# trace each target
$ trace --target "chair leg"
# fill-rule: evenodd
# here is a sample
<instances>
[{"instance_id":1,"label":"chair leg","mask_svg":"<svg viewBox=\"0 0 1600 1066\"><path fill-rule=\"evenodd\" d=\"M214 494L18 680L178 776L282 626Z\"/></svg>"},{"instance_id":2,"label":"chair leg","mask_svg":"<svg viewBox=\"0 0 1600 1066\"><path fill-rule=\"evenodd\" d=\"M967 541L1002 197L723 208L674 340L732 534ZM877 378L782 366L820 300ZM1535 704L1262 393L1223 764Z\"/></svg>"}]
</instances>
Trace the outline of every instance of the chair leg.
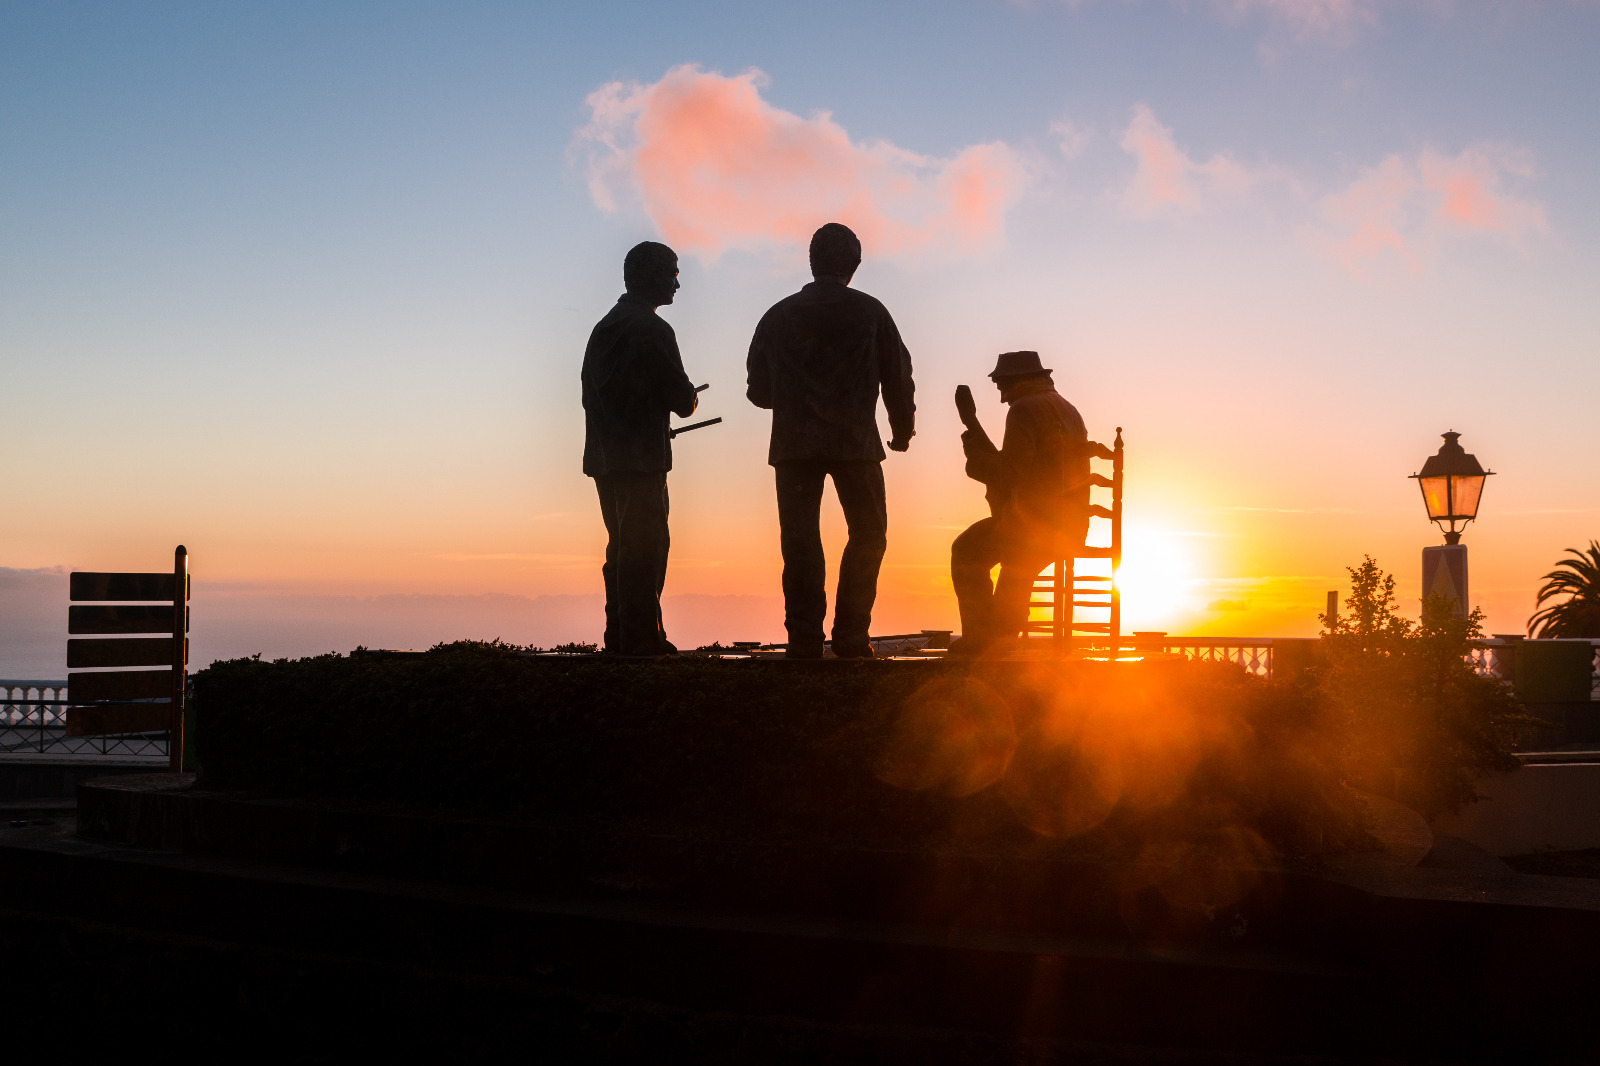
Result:
<instances>
[{"instance_id":1,"label":"chair leg","mask_svg":"<svg viewBox=\"0 0 1600 1066\"><path fill-rule=\"evenodd\" d=\"M1056 623L1056 651L1062 655L1070 652L1074 643L1075 617L1075 561L1069 557L1055 561L1055 606L1053 617Z\"/></svg>"}]
</instances>

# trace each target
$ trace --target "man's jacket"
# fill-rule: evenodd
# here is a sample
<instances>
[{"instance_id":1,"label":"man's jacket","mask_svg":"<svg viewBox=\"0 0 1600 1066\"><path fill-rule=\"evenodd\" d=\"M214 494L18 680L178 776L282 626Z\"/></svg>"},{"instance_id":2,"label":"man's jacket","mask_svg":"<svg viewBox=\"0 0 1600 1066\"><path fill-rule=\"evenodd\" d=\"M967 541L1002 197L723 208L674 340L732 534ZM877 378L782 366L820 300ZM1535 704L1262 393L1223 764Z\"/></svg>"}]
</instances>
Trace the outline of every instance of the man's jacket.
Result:
<instances>
[{"instance_id":1,"label":"man's jacket","mask_svg":"<svg viewBox=\"0 0 1600 1066\"><path fill-rule=\"evenodd\" d=\"M967 475L986 485L992 515L1000 521L1007 536L1028 544L1055 551L1071 545L1081 545L1087 531L1090 499L1090 454L1085 424L1075 407L1062 397L1047 380L1016 385L1019 394L1010 401L1002 446L998 450L982 429L962 433Z\"/></svg>"},{"instance_id":2,"label":"man's jacket","mask_svg":"<svg viewBox=\"0 0 1600 1066\"><path fill-rule=\"evenodd\" d=\"M695 409L696 393L684 370L673 329L646 304L626 294L593 329L585 353L582 370L582 395L586 427L583 473L592 477L624 473L647 473L671 470L669 415L674 412L686 417Z\"/></svg>"},{"instance_id":3,"label":"man's jacket","mask_svg":"<svg viewBox=\"0 0 1600 1066\"><path fill-rule=\"evenodd\" d=\"M769 464L806 460L883 461L885 454L876 419L876 407L881 390L893 437L909 440L914 428L914 388L910 356L887 309L877 300L838 281L820 280L774 305L760 320L750 346L747 363L749 400L773 412Z\"/></svg>"}]
</instances>

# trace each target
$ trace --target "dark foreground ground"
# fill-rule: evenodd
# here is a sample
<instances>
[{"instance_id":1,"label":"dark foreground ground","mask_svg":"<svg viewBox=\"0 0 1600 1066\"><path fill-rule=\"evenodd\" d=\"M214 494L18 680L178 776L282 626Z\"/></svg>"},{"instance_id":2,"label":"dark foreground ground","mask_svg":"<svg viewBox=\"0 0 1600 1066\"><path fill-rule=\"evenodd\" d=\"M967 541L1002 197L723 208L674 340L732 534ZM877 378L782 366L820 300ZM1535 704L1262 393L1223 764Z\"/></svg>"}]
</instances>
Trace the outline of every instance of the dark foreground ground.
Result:
<instances>
[{"instance_id":1,"label":"dark foreground ground","mask_svg":"<svg viewBox=\"0 0 1600 1066\"><path fill-rule=\"evenodd\" d=\"M1589 1021L1600 957L1600 895L1592 881L1398 864L1372 854L1317 875L1246 871L1234 906L1209 914L1189 911L1154 879L1125 864L983 862L859 849L794 855L683 837L602 837L557 827L388 815L256 797L197 793L165 775L85 787L77 826L49 810L0 829L0 959L18 1033L40 1035L58 1056L156 1046L228 1061L404 1060L659 1063L1587 1062L1598 1056Z\"/></svg>"}]
</instances>

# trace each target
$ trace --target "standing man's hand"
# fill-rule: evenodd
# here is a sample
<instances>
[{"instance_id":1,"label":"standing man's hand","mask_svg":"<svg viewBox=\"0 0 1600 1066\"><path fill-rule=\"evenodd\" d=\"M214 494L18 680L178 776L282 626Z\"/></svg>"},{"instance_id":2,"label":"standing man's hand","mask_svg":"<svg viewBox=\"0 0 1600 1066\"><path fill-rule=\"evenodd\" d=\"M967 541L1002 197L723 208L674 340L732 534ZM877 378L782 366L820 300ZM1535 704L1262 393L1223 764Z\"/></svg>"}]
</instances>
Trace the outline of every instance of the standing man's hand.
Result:
<instances>
[{"instance_id":1,"label":"standing man's hand","mask_svg":"<svg viewBox=\"0 0 1600 1066\"><path fill-rule=\"evenodd\" d=\"M886 442L889 449L896 452L906 452L909 447L911 437L916 435L914 432L903 438L899 437Z\"/></svg>"}]
</instances>

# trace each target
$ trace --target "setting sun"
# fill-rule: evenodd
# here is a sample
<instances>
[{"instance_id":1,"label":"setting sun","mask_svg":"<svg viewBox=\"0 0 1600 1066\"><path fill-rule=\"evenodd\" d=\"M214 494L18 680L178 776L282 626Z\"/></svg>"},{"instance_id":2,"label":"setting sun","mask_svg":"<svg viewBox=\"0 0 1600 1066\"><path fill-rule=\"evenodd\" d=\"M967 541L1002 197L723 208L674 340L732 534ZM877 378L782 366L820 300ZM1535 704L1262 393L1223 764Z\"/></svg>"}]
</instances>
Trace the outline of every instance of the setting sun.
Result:
<instances>
[{"instance_id":1,"label":"setting sun","mask_svg":"<svg viewBox=\"0 0 1600 1066\"><path fill-rule=\"evenodd\" d=\"M1191 539L1174 533L1134 528L1126 531L1121 565L1117 574L1117 583L1121 592L1124 629L1174 630L1185 615L1192 614L1200 605L1194 602L1196 566L1191 549Z\"/></svg>"}]
</instances>

